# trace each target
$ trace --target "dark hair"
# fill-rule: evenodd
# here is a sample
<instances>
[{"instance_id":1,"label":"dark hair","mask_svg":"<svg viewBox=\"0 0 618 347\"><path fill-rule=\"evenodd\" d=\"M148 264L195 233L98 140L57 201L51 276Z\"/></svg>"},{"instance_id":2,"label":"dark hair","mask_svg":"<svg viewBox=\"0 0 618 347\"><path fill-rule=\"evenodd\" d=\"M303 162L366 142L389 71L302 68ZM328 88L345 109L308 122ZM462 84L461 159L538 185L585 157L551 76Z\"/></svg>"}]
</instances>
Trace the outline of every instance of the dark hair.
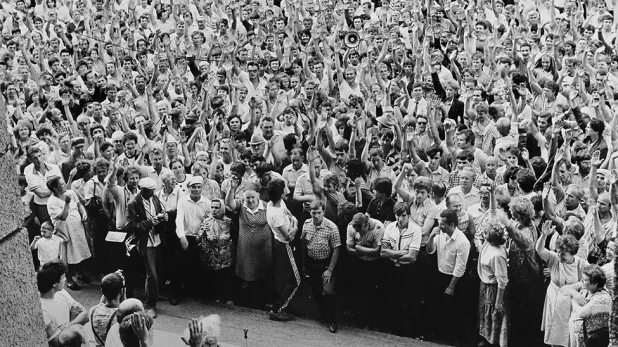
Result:
<instances>
[{"instance_id":1,"label":"dark hair","mask_svg":"<svg viewBox=\"0 0 618 347\"><path fill-rule=\"evenodd\" d=\"M124 282L122 277L116 273L112 273L105 276L101 281L101 290L106 299L111 301L117 298L121 293L124 286Z\"/></svg>"},{"instance_id":2,"label":"dark hair","mask_svg":"<svg viewBox=\"0 0 618 347\"><path fill-rule=\"evenodd\" d=\"M92 125L91 126L89 130L91 136L93 136L94 131L98 129L102 130L105 134L105 131L103 125L99 124L100 123L96 123Z\"/></svg>"},{"instance_id":3,"label":"dark hair","mask_svg":"<svg viewBox=\"0 0 618 347\"><path fill-rule=\"evenodd\" d=\"M522 169L517 172L516 176L517 182L521 190L525 193L529 193L533 191L534 184L536 183L536 178L534 174L528 169Z\"/></svg>"},{"instance_id":4,"label":"dark hair","mask_svg":"<svg viewBox=\"0 0 618 347\"><path fill-rule=\"evenodd\" d=\"M456 159L461 160L465 160L471 163L474 162L474 153L471 151L467 149L464 149L460 151Z\"/></svg>"},{"instance_id":5,"label":"dark hair","mask_svg":"<svg viewBox=\"0 0 618 347\"><path fill-rule=\"evenodd\" d=\"M133 141L137 144L138 142L138 138L136 134L132 132L126 132L123 136L122 141L123 145L127 142L132 140Z\"/></svg>"},{"instance_id":6,"label":"dark hair","mask_svg":"<svg viewBox=\"0 0 618 347\"><path fill-rule=\"evenodd\" d=\"M597 118L592 118L590 121L589 125L591 129L599 134L601 134L603 133L605 129L605 122Z\"/></svg>"},{"instance_id":7,"label":"dark hair","mask_svg":"<svg viewBox=\"0 0 618 347\"><path fill-rule=\"evenodd\" d=\"M396 216L399 216L405 213L407 214L408 212L408 206L406 203L402 202L397 202L394 206L393 211Z\"/></svg>"},{"instance_id":8,"label":"dark hair","mask_svg":"<svg viewBox=\"0 0 618 347\"><path fill-rule=\"evenodd\" d=\"M364 165L358 158L354 158L349 160L346 163L346 176L353 180L354 180L359 177L364 177Z\"/></svg>"},{"instance_id":9,"label":"dark hair","mask_svg":"<svg viewBox=\"0 0 618 347\"><path fill-rule=\"evenodd\" d=\"M119 333L121 341L124 347L140 347L140 342L133 329L132 322L132 315L138 315L144 317L146 321L146 328L150 329L154 325L154 320L144 312L138 312L127 316L123 319L119 327Z\"/></svg>"},{"instance_id":10,"label":"dark hair","mask_svg":"<svg viewBox=\"0 0 618 347\"><path fill-rule=\"evenodd\" d=\"M67 271L67 267L60 259L56 259L42 265L40 269L37 273L37 286L40 293L46 293L50 291L56 284L60 282L61 278Z\"/></svg>"},{"instance_id":11,"label":"dark hair","mask_svg":"<svg viewBox=\"0 0 618 347\"><path fill-rule=\"evenodd\" d=\"M112 147L113 149L114 145L112 143L105 141L99 147L100 152L104 152L105 151L110 147Z\"/></svg>"},{"instance_id":12,"label":"dark hair","mask_svg":"<svg viewBox=\"0 0 618 347\"><path fill-rule=\"evenodd\" d=\"M54 176L49 179L46 184L48 189L53 192L57 189L61 179L63 178L59 176Z\"/></svg>"},{"instance_id":13,"label":"dark hair","mask_svg":"<svg viewBox=\"0 0 618 347\"><path fill-rule=\"evenodd\" d=\"M273 171L274 169L273 165L269 163L265 162L261 162L255 169L255 172L257 176L261 178L265 173Z\"/></svg>"},{"instance_id":14,"label":"dark hair","mask_svg":"<svg viewBox=\"0 0 618 347\"><path fill-rule=\"evenodd\" d=\"M588 276L589 283L596 285L598 289L602 289L606 284L607 279L605 274L599 265L593 264L585 267L583 271L584 275Z\"/></svg>"},{"instance_id":15,"label":"dark hair","mask_svg":"<svg viewBox=\"0 0 618 347\"><path fill-rule=\"evenodd\" d=\"M440 153L440 155L443 155L443 150L442 148L435 145L432 145L426 150L426 154L428 158L433 158L436 154Z\"/></svg>"},{"instance_id":16,"label":"dark hair","mask_svg":"<svg viewBox=\"0 0 618 347\"><path fill-rule=\"evenodd\" d=\"M390 179L386 177L378 177L373 183L373 187L376 191L381 193L389 197L392 193L392 183Z\"/></svg>"},{"instance_id":17,"label":"dark hair","mask_svg":"<svg viewBox=\"0 0 618 347\"><path fill-rule=\"evenodd\" d=\"M275 202L280 201L284 193L286 185L284 184L286 183L281 180L277 179L273 179L268 183L267 188L267 195L271 202Z\"/></svg>"},{"instance_id":18,"label":"dark hair","mask_svg":"<svg viewBox=\"0 0 618 347\"><path fill-rule=\"evenodd\" d=\"M534 171L535 177L541 177L547 167L547 163L542 157L538 156L534 157L530 160Z\"/></svg>"},{"instance_id":19,"label":"dark hair","mask_svg":"<svg viewBox=\"0 0 618 347\"><path fill-rule=\"evenodd\" d=\"M445 224L450 225L457 227L459 222L459 219L457 213L454 209L444 209L440 214L440 217L445 219Z\"/></svg>"},{"instance_id":20,"label":"dark hair","mask_svg":"<svg viewBox=\"0 0 618 347\"><path fill-rule=\"evenodd\" d=\"M511 178L516 178L517 173L521 170L521 168L517 166L511 166L506 169L504 174L503 177L503 181L506 183L508 183Z\"/></svg>"},{"instance_id":21,"label":"dark hair","mask_svg":"<svg viewBox=\"0 0 618 347\"><path fill-rule=\"evenodd\" d=\"M246 169L244 163L240 162L235 162L231 164L230 168L230 172L234 172L238 173L240 177L244 176Z\"/></svg>"},{"instance_id":22,"label":"dark hair","mask_svg":"<svg viewBox=\"0 0 618 347\"><path fill-rule=\"evenodd\" d=\"M440 182L434 182L432 185L432 191L435 197L444 197L444 196L446 193L446 186L444 183Z\"/></svg>"}]
</instances>

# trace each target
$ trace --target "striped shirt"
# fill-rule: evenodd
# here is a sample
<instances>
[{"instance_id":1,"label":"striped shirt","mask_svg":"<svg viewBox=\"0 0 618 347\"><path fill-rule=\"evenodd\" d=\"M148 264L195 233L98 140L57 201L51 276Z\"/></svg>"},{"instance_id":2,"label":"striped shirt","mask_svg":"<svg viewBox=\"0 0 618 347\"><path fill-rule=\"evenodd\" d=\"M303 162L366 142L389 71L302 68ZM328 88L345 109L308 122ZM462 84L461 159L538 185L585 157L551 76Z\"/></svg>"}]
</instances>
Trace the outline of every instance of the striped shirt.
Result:
<instances>
[{"instance_id":1,"label":"striped shirt","mask_svg":"<svg viewBox=\"0 0 618 347\"><path fill-rule=\"evenodd\" d=\"M419 250L420 248L422 232L421 227L412 222L408 222L407 227L401 229L396 221L387 225L384 232L384 236L382 240L382 248L384 249L396 251L403 250L409 251L410 250ZM398 259L390 259L397 264L410 264L410 261L402 261Z\"/></svg>"}]
</instances>

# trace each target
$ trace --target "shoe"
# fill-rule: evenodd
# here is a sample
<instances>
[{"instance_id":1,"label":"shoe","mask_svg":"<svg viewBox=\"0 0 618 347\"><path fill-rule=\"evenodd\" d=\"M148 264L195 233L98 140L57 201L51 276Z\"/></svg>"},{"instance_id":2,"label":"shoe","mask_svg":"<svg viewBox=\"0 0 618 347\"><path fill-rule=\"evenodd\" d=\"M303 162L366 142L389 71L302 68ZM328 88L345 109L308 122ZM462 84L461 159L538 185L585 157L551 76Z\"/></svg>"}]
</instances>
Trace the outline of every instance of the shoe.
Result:
<instances>
[{"instance_id":1,"label":"shoe","mask_svg":"<svg viewBox=\"0 0 618 347\"><path fill-rule=\"evenodd\" d=\"M230 306L234 305L234 302L231 300L228 301L227 300L225 304L227 305L231 305Z\"/></svg>"},{"instance_id":2,"label":"shoe","mask_svg":"<svg viewBox=\"0 0 618 347\"><path fill-rule=\"evenodd\" d=\"M92 282L92 281L88 276L84 275L82 276L80 276L76 277L78 281L79 281L85 284L91 284Z\"/></svg>"},{"instance_id":3,"label":"shoe","mask_svg":"<svg viewBox=\"0 0 618 347\"><path fill-rule=\"evenodd\" d=\"M73 291L77 291L81 290L81 287L76 283L74 282L70 284L67 284L67 287Z\"/></svg>"},{"instance_id":4,"label":"shoe","mask_svg":"<svg viewBox=\"0 0 618 347\"><path fill-rule=\"evenodd\" d=\"M282 312L284 311L278 313L272 312L270 314L270 320L277 321L283 321L283 322L287 321L291 321L295 319L296 318L292 315L286 312Z\"/></svg>"},{"instance_id":5,"label":"shoe","mask_svg":"<svg viewBox=\"0 0 618 347\"><path fill-rule=\"evenodd\" d=\"M168 299L168 297L163 295L158 295L158 301L167 301Z\"/></svg>"},{"instance_id":6,"label":"shoe","mask_svg":"<svg viewBox=\"0 0 618 347\"><path fill-rule=\"evenodd\" d=\"M149 308L146 312L146 314L150 316L150 317L154 319L157 318L157 312L155 308Z\"/></svg>"},{"instance_id":7,"label":"shoe","mask_svg":"<svg viewBox=\"0 0 618 347\"><path fill-rule=\"evenodd\" d=\"M478 347L488 347L491 345L486 341L482 341L478 343L477 346Z\"/></svg>"},{"instance_id":8,"label":"shoe","mask_svg":"<svg viewBox=\"0 0 618 347\"><path fill-rule=\"evenodd\" d=\"M338 329L338 324L335 322L331 322L328 327L328 330L332 333L337 333Z\"/></svg>"},{"instance_id":9,"label":"shoe","mask_svg":"<svg viewBox=\"0 0 618 347\"><path fill-rule=\"evenodd\" d=\"M181 300L179 296L175 296L171 298L170 297L169 303L173 306L175 306L179 304Z\"/></svg>"}]
</instances>

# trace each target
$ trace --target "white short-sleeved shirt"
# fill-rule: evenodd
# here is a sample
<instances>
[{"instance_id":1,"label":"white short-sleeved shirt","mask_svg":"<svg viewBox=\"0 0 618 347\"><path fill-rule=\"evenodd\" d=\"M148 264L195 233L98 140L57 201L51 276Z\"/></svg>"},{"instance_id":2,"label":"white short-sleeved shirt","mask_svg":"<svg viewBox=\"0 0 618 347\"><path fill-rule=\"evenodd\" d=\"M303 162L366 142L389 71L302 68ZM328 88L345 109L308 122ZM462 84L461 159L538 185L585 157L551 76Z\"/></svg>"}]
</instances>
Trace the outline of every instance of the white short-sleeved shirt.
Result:
<instances>
[{"instance_id":1,"label":"white short-sleeved shirt","mask_svg":"<svg viewBox=\"0 0 618 347\"><path fill-rule=\"evenodd\" d=\"M44 237L40 238L35 244L34 247L38 252L38 257L41 264L44 264L52 260L60 258L60 248L62 243L62 239L56 235L52 235L49 239Z\"/></svg>"},{"instance_id":2,"label":"white short-sleeved shirt","mask_svg":"<svg viewBox=\"0 0 618 347\"><path fill-rule=\"evenodd\" d=\"M55 293L54 299L46 299L42 298L40 299L42 307L45 328L49 342L50 341L60 334L61 330L59 328L69 323L70 321L70 313L71 307L78 303L73 299L69 293L64 290Z\"/></svg>"},{"instance_id":3,"label":"white short-sleeved shirt","mask_svg":"<svg viewBox=\"0 0 618 347\"><path fill-rule=\"evenodd\" d=\"M410 220L407 227L403 229L400 229L397 222L391 223L387 225L384 231L384 236L381 242L383 249L394 250L394 251L405 250L407 251L412 250L419 250L420 248L422 233L422 228ZM397 264L406 264L397 259L390 259Z\"/></svg>"},{"instance_id":4,"label":"white short-sleeved shirt","mask_svg":"<svg viewBox=\"0 0 618 347\"><path fill-rule=\"evenodd\" d=\"M281 206L279 207L274 206L272 202L268 202L267 209L267 221L276 240L283 243L288 243L285 237L279 232L277 228L284 226L289 228L291 222L288 216L285 211L287 208L282 200L281 202ZM295 235L291 235L292 237Z\"/></svg>"}]
</instances>

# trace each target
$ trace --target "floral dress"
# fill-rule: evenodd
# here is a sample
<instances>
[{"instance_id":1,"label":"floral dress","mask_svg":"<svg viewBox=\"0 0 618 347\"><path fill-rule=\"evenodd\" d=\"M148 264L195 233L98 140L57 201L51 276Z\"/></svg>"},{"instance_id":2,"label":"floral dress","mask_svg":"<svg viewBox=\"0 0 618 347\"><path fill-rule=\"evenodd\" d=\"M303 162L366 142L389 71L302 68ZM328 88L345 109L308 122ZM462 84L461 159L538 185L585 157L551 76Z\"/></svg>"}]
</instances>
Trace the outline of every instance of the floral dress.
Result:
<instances>
[{"instance_id":1,"label":"floral dress","mask_svg":"<svg viewBox=\"0 0 618 347\"><path fill-rule=\"evenodd\" d=\"M230 268L233 264L235 258L234 253L235 249L231 235L233 224L230 218L226 217L222 219L216 219L212 217L208 217L202 223L198 235L198 240L200 251L199 253L201 265L205 268L216 270L220 270Z\"/></svg>"},{"instance_id":2,"label":"floral dress","mask_svg":"<svg viewBox=\"0 0 618 347\"><path fill-rule=\"evenodd\" d=\"M612 299L608 291L604 289L592 294L588 291L584 289L579 289L582 296L588 300L587 304L583 307L592 309L592 315L586 318L586 328L588 333L608 326L609 320L609 316L612 305ZM570 347L585 347L586 345L584 338L583 327L583 320L575 310L573 310L569 322ZM582 288L581 282L576 284L576 288Z\"/></svg>"}]
</instances>

